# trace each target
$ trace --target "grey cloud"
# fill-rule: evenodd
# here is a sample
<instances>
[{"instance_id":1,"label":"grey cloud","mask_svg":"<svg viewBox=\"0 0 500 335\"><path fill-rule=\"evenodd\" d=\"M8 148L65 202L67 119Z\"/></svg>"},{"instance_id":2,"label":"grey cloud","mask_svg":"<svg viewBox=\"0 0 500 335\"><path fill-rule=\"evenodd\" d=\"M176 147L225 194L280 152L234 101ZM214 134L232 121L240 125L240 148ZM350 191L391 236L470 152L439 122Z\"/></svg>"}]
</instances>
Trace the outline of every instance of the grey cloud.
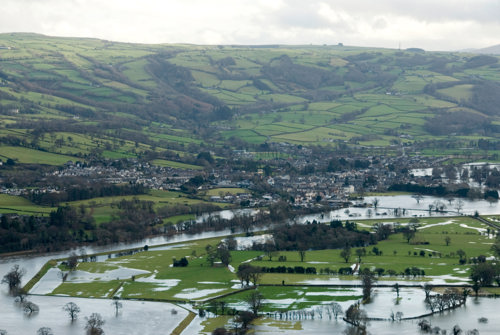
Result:
<instances>
[{"instance_id":1,"label":"grey cloud","mask_svg":"<svg viewBox=\"0 0 500 335\"><path fill-rule=\"evenodd\" d=\"M413 46L434 49L457 49L498 44L500 40L500 0L283 0L279 2L272 0L213 0L209 4L204 0L105 0L2 0L2 10L0 14L0 32L29 31L50 35L85 36L122 41L166 43L171 42L207 43L211 41L240 44L279 43L295 44L306 43L331 43L340 41L353 45L398 47L393 40L400 40ZM190 18L190 9L198 13L196 20ZM204 17L199 8L211 9ZM328 11L320 12L326 6Z\"/></svg>"}]
</instances>

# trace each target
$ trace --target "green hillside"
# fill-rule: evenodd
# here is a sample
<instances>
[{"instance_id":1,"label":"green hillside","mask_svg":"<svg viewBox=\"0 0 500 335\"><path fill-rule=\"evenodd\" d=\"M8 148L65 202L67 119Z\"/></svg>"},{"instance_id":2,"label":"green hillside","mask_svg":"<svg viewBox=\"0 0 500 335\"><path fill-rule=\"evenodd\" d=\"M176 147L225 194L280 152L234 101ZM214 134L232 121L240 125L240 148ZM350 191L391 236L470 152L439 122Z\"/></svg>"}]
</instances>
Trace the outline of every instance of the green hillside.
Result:
<instances>
[{"instance_id":1,"label":"green hillside","mask_svg":"<svg viewBox=\"0 0 500 335\"><path fill-rule=\"evenodd\" d=\"M213 46L128 44L93 39L57 38L31 34L0 34L0 160L10 159L17 163L60 165L68 160L85 160L96 157L109 159L147 157L158 162L167 161L198 165L193 154L207 147L258 145L267 141L309 145L384 147L417 144L425 151L436 147L428 143L441 140L454 142L456 148L474 145L481 139L496 149L500 120L500 75L498 57L460 53L426 52L420 49L398 50L334 46Z\"/></svg>"}]
</instances>

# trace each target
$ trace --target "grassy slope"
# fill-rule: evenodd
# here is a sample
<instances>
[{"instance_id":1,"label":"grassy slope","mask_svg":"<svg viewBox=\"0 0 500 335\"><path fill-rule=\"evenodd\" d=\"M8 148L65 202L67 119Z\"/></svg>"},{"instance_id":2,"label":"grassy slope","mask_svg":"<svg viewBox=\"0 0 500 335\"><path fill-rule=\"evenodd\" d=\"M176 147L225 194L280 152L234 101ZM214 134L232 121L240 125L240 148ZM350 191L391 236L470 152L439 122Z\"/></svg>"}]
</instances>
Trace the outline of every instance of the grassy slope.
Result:
<instances>
[{"instance_id":1,"label":"grassy slope","mask_svg":"<svg viewBox=\"0 0 500 335\"><path fill-rule=\"evenodd\" d=\"M494 81L500 81L494 67L484 66L468 69L464 65L469 56L450 53L425 53L426 57L442 57L454 65L454 72L446 75L435 71L428 64L416 65L407 62L417 56L409 52L384 49L306 46L271 48L222 47L170 45L136 45L89 39L53 38L30 34L0 34L0 45L9 46L10 50L0 50L1 104L12 110L18 109L19 113L7 113L0 122L0 137L13 136L32 142L34 138L29 129L6 127L21 118L30 121L73 119L73 115L60 109L59 105L69 105L134 121L141 120L131 111L111 111L95 102L113 105L123 103L140 105L150 103L160 85L148 69L151 55L168 54L167 62L189 69L194 79L194 86L232 106L243 110L256 104L276 104L258 109L259 113L243 113L230 122L218 122L228 130L220 130L224 138L237 137L252 143L261 143L267 140L295 143L320 144L349 141L369 146L387 146L400 140L399 135L386 132L391 129L412 136L414 141L432 139L423 128L423 124L438 111L454 110L459 103L471 97L473 86L459 82L473 75ZM13 158L19 162L59 165L68 160L82 159L93 150L105 148L103 156L108 158L135 157L142 151L150 149L149 145L115 138L112 131L100 137L74 132L53 132L37 139L37 144L43 151L24 148L14 150L6 145L1 152L2 159ZM341 94L338 98L318 98L313 100L305 95L315 91L296 84L288 79L272 79L267 76L263 66L278 64L281 55L288 55L297 65L315 68L340 77L355 68L371 66L387 74L395 75L396 79L391 85L380 85L368 77L359 81L346 80L343 84L322 84L315 90ZM181 144L200 143L190 130L172 129L170 123L155 123L140 129L126 129L146 136L158 144L154 150L162 152L162 141ZM424 94L423 89L428 83L451 83L451 87L437 90L442 99ZM169 161L154 161L159 165L192 168ZM82 116L74 122L93 122L92 118ZM32 82L42 87L50 86L53 90L41 92ZM346 113L358 112L355 116L343 119ZM218 63L230 57L234 63ZM255 83L252 78L258 78L264 87ZM27 109L28 105L35 109L34 113Z\"/></svg>"},{"instance_id":2,"label":"grassy slope","mask_svg":"<svg viewBox=\"0 0 500 335\"><path fill-rule=\"evenodd\" d=\"M22 215L44 215L50 213L54 208L36 205L32 203L28 200L22 197L18 196L13 196L5 194L0 194L0 213L16 213Z\"/></svg>"}]
</instances>

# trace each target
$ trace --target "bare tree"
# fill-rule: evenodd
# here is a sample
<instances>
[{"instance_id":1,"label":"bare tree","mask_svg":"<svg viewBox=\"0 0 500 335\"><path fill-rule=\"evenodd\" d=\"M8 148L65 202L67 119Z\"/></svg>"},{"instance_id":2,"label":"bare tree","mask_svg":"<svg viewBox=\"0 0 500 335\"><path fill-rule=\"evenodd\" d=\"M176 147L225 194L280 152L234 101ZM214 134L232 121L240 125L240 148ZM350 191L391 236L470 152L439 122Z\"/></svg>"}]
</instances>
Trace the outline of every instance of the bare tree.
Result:
<instances>
[{"instance_id":1,"label":"bare tree","mask_svg":"<svg viewBox=\"0 0 500 335\"><path fill-rule=\"evenodd\" d=\"M301 262L304 262L306 256L306 252L305 248L300 248L299 251L298 251Z\"/></svg>"},{"instance_id":2,"label":"bare tree","mask_svg":"<svg viewBox=\"0 0 500 335\"><path fill-rule=\"evenodd\" d=\"M446 204L439 200L436 200L433 202L434 206L436 212L443 212L446 208Z\"/></svg>"},{"instance_id":3,"label":"bare tree","mask_svg":"<svg viewBox=\"0 0 500 335\"><path fill-rule=\"evenodd\" d=\"M63 306L63 310L66 311L71 319L72 323L75 320L80 312L80 308L79 307L76 303L72 302L70 302Z\"/></svg>"},{"instance_id":4,"label":"bare tree","mask_svg":"<svg viewBox=\"0 0 500 335\"><path fill-rule=\"evenodd\" d=\"M252 311L254 315L257 315L262 306L264 298L262 294L259 291L255 290L246 298L246 302L249 304Z\"/></svg>"},{"instance_id":5,"label":"bare tree","mask_svg":"<svg viewBox=\"0 0 500 335\"><path fill-rule=\"evenodd\" d=\"M23 310L25 314L31 315L34 313L40 312L39 311L39 306L32 302L28 301L24 303L23 304Z\"/></svg>"},{"instance_id":6,"label":"bare tree","mask_svg":"<svg viewBox=\"0 0 500 335\"><path fill-rule=\"evenodd\" d=\"M277 257L279 255L279 251L276 248L274 241L270 240L268 240L264 243L263 248L264 252L266 256L267 256L269 261L273 261L272 260L273 257Z\"/></svg>"},{"instance_id":7,"label":"bare tree","mask_svg":"<svg viewBox=\"0 0 500 335\"><path fill-rule=\"evenodd\" d=\"M414 198L417 202L417 204L419 204L423 197L422 195L418 194L414 195L411 197Z\"/></svg>"},{"instance_id":8,"label":"bare tree","mask_svg":"<svg viewBox=\"0 0 500 335\"><path fill-rule=\"evenodd\" d=\"M54 334L51 328L47 327L42 327L37 330L37 335L52 335Z\"/></svg>"},{"instance_id":9,"label":"bare tree","mask_svg":"<svg viewBox=\"0 0 500 335\"><path fill-rule=\"evenodd\" d=\"M459 214L462 209L464 205L464 201L460 199L458 199L455 203L455 209L456 209Z\"/></svg>"},{"instance_id":10,"label":"bare tree","mask_svg":"<svg viewBox=\"0 0 500 335\"><path fill-rule=\"evenodd\" d=\"M15 301L22 304L23 303L26 301L27 297L27 293L25 289L23 288L19 288L15 290Z\"/></svg>"},{"instance_id":11,"label":"bare tree","mask_svg":"<svg viewBox=\"0 0 500 335\"><path fill-rule=\"evenodd\" d=\"M112 305L115 309L115 315L118 316L118 314L119 310L123 307L122 303L119 301L118 297L114 297L113 300Z\"/></svg>"},{"instance_id":12,"label":"bare tree","mask_svg":"<svg viewBox=\"0 0 500 335\"><path fill-rule=\"evenodd\" d=\"M343 310L340 304L336 302L334 302L327 305L327 313L331 319L332 314L334 318L337 319L339 314L340 314L344 311Z\"/></svg>"},{"instance_id":13,"label":"bare tree","mask_svg":"<svg viewBox=\"0 0 500 335\"><path fill-rule=\"evenodd\" d=\"M2 283L6 283L9 287L9 291L11 294L15 294L19 287L22 281L22 277L25 275L26 271L25 269L20 269L19 265L15 264L11 269L3 278L1 282Z\"/></svg>"},{"instance_id":14,"label":"bare tree","mask_svg":"<svg viewBox=\"0 0 500 335\"><path fill-rule=\"evenodd\" d=\"M61 282L65 282L67 278L68 274L68 272L65 272L61 270L58 273L58 277L63 281Z\"/></svg>"},{"instance_id":15,"label":"bare tree","mask_svg":"<svg viewBox=\"0 0 500 335\"><path fill-rule=\"evenodd\" d=\"M431 284L427 283L425 283L423 287L425 295L425 300L428 301L430 297L430 293L432 292L433 286Z\"/></svg>"},{"instance_id":16,"label":"bare tree","mask_svg":"<svg viewBox=\"0 0 500 335\"><path fill-rule=\"evenodd\" d=\"M87 332L88 335L100 335L104 334L104 329L103 331L102 327L105 323L105 319L104 321L99 313L92 313L90 317L85 317L86 321L85 327L84 328Z\"/></svg>"},{"instance_id":17,"label":"bare tree","mask_svg":"<svg viewBox=\"0 0 500 335\"><path fill-rule=\"evenodd\" d=\"M244 264L239 265L237 273L236 273L238 278L239 278L243 287L244 283L248 286L251 280L255 286L257 285L260 278L262 274L261 272L261 268L256 266L253 266L249 264L246 263Z\"/></svg>"},{"instance_id":18,"label":"bare tree","mask_svg":"<svg viewBox=\"0 0 500 335\"><path fill-rule=\"evenodd\" d=\"M252 282L254 286L257 286L259 281L262 276L261 269L260 267L252 267L252 271L249 273L249 277Z\"/></svg>"}]
</instances>

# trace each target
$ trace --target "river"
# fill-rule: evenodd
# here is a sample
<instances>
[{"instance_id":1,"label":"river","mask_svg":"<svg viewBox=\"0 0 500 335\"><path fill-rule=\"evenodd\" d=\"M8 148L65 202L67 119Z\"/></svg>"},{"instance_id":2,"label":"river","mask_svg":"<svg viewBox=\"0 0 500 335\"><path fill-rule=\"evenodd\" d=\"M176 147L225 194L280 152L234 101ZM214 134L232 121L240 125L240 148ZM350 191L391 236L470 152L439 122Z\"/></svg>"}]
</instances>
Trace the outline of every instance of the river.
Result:
<instances>
[{"instance_id":1,"label":"river","mask_svg":"<svg viewBox=\"0 0 500 335\"><path fill-rule=\"evenodd\" d=\"M40 327L49 327L57 334L83 334L84 317L96 312L101 313L106 321L104 328L107 334L135 334L148 335L170 333L181 320L187 315L187 311L175 305L164 303L133 301L124 301L122 310L117 317L109 299L84 299L64 297L33 296L29 299L40 306L40 312L30 317L25 315L12 297L8 296L6 285L0 285L0 329L5 329L10 334L35 334ZM457 322L464 329L478 328L481 334L497 333L500 328L500 319L496 319L496 299L481 298L476 301L472 300L466 307L431 318L433 324L449 329ZM190 235L180 235L172 237L155 237L132 243L127 243L98 247L85 247L76 249L77 253L83 250L88 254L143 247L145 244L151 246L228 235L230 231L221 231ZM0 257L0 277L8 272L14 264L18 264L27 271L22 282L27 282L49 259L67 257L72 251L68 250L49 254L9 257ZM407 208L407 216L422 214L428 215L428 205L438 200L446 201L435 197L425 197L418 203L409 195L389 197L377 197L379 201L377 212L388 211L388 208ZM301 322L302 331L296 333L341 334L346 328L344 321L332 321L325 319ZM371 322L368 329L374 334L417 334L416 322ZM366 306L369 316L387 317L394 305L392 292L381 289L372 304ZM315 220L324 222L334 219L353 219L350 213L359 213L358 219L367 217L367 208L349 208L349 215L345 209L301 217L298 221L302 222ZM470 214L477 210L481 214L491 214L500 213L500 204L483 201L463 200L464 204L461 213ZM71 323L61 308L69 301L77 302L82 311L77 322ZM197 334L200 330L200 319L196 318L183 334ZM422 303L420 298L411 298L406 305L400 304L412 311L417 305L421 308ZM264 331L268 334L278 334L284 331L268 326L259 326L258 330ZM478 324L477 317L487 317L490 322ZM368 197L364 201L371 204L375 197ZM224 217L231 217L233 213L224 211ZM395 216L387 215L371 216L389 218ZM285 332L293 334L297 332L288 328ZM408 295L419 296L416 291ZM431 215L445 215L439 213Z\"/></svg>"},{"instance_id":2,"label":"river","mask_svg":"<svg viewBox=\"0 0 500 335\"><path fill-rule=\"evenodd\" d=\"M0 329L7 330L9 334L35 334L40 327L50 327L55 334L84 334L85 317L93 313L100 313L106 321L104 328L107 334L135 334L146 335L169 334L188 314L187 310L168 303L133 301L122 301L123 307L117 317L109 299L88 299L68 297L36 296L30 296L29 300L35 303L40 307L40 311L30 317L26 316L20 307L8 293L7 285L0 285ZM139 242L118 244L98 247L86 247L60 252L38 255L7 257L0 258L0 276L2 277L16 264L27 271L23 279L23 285L37 273L46 262L51 259L67 257L73 250L79 253L82 249L88 254L98 253L139 247L159 245L227 235L229 231L214 232L191 235L179 235L172 237L157 237L145 239ZM77 303L81 310L80 316L74 323L70 322L68 317L62 308L69 300ZM199 329L195 326L190 329Z\"/></svg>"}]
</instances>

